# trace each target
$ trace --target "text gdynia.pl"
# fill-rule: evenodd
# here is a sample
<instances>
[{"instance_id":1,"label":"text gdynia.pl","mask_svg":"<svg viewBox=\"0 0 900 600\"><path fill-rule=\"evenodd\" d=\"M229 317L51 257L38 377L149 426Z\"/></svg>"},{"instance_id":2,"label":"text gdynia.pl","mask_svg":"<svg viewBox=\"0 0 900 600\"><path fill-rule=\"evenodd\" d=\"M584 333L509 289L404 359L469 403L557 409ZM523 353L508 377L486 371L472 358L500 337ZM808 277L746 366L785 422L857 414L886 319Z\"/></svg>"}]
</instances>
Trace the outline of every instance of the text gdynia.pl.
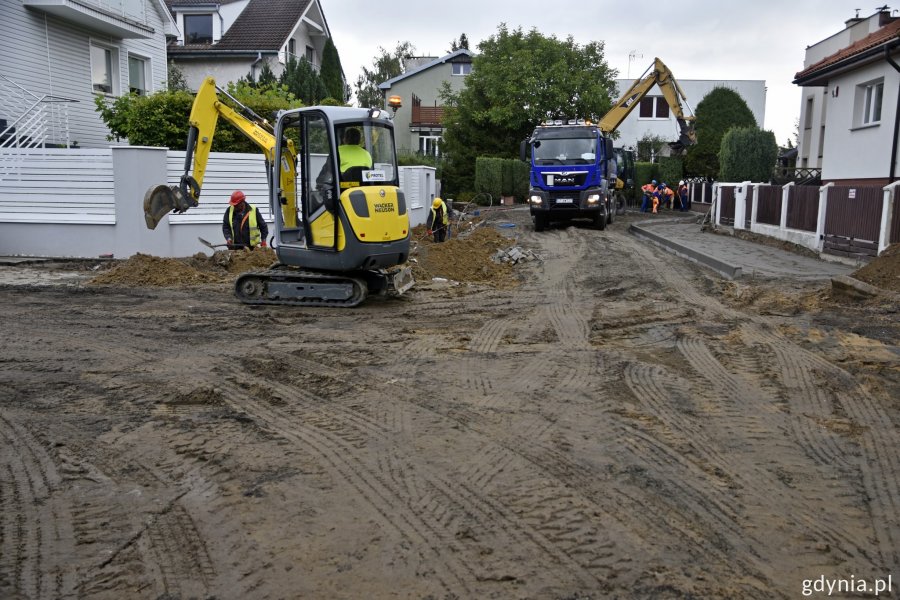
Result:
<instances>
[{"instance_id":1,"label":"text gdynia.pl","mask_svg":"<svg viewBox=\"0 0 900 600\"><path fill-rule=\"evenodd\" d=\"M857 578L854 574L847 578L827 578L823 575L813 579L805 579L802 583L802 595L806 597L816 594L826 594L830 597L834 594L855 593L871 594L875 596L892 594L892 575L882 578L871 579Z\"/></svg>"}]
</instances>

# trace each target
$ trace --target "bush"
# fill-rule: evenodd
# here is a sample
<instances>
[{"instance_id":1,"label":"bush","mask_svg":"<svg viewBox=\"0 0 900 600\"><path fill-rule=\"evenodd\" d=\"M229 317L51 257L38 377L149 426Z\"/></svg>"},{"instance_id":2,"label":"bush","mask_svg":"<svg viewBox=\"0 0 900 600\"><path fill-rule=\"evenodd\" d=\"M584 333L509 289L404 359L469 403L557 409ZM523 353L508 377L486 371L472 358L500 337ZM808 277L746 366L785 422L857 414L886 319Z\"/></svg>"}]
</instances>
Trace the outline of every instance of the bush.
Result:
<instances>
[{"instance_id":1,"label":"bush","mask_svg":"<svg viewBox=\"0 0 900 600\"><path fill-rule=\"evenodd\" d=\"M475 191L490 194L494 202L498 202L502 196L511 196L523 200L528 193L529 183L529 165L517 159L508 159L488 157L477 157L476 162Z\"/></svg>"},{"instance_id":2,"label":"bush","mask_svg":"<svg viewBox=\"0 0 900 600\"><path fill-rule=\"evenodd\" d=\"M195 96L188 91L163 91L147 96L123 95L108 103L104 97L95 97L96 110L110 131L107 139L120 141L126 138L131 145L167 147L178 150L185 149L190 115ZM256 113L271 122L278 110L302 106L294 97L281 88L255 88L246 82L228 85L228 92ZM260 148L234 127L228 125L222 126L221 119L214 135L212 151L258 153ZM223 102L230 105L230 100L222 98Z\"/></svg>"},{"instance_id":3,"label":"bush","mask_svg":"<svg viewBox=\"0 0 900 600\"><path fill-rule=\"evenodd\" d=\"M777 145L773 131L764 131L754 127L731 128L723 137L719 154L720 170L720 177L721 181L736 182L748 181L759 182L769 182L772 178L778 152Z\"/></svg>"},{"instance_id":4,"label":"bush","mask_svg":"<svg viewBox=\"0 0 900 600\"><path fill-rule=\"evenodd\" d=\"M503 159L490 157L476 157L475 186L475 191L490 194L494 199L498 200L503 194Z\"/></svg>"},{"instance_id":5,"label":"bush","mask_svg":"<svg viewBox=\"0 0 900 600\"><path fill-rule=\"evenodd\" d=\"M677 186L677 182L683 178L682 158L676 157L661 157L659 161L659 167L656 179L661 182L665 182L675 190Z\"/></svg>"}]
</instances>

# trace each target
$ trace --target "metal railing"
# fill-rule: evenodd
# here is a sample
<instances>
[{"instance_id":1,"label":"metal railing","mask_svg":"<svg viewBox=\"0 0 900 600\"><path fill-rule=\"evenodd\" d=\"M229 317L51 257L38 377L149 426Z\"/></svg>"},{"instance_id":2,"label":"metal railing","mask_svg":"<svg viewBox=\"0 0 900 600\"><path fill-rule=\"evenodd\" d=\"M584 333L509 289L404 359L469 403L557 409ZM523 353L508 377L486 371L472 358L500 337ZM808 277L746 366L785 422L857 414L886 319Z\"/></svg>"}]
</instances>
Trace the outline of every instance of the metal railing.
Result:
<instances>
[{"instance_id":1,"label":"metal railing","mask_svg":"<svg viewBox=\"0 0 900 600\"><path fill-rule=\"evenodd\" d=\"M0 122L0 151L11 148L23 148L28 149L54 147L67 147L71 146L69 123L68 104L78 100L49 95L39 96L27 90L4 75L0 75L0 110L4 117ZM17 169L20 155L0 152L0 179L6 178Z\"/></svg>"}]
</instances>

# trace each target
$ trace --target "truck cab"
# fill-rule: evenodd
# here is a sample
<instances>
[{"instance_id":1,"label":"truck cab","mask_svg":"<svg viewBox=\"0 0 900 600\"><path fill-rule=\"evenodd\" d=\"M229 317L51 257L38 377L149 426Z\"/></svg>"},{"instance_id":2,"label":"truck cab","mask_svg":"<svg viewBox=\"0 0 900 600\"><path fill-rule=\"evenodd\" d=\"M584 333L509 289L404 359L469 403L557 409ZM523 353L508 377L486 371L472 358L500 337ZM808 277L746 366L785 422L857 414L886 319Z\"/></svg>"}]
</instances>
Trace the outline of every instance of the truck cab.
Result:
<instances>
[{"instance_id":1,"label":"truck cab","mask_svg":"<svg viewBox=\"0 0 900 600\"><path fill-rule=\"evenodd\" d=\"M611 197L615 190L616 164L612 141L595 125L582 120L555 121L542 123L521 146L521 159L530 161L530 185L528 203L536 231L542 231L552 222L569 221L573 219L590 219L599 230L612 222Z\"/></svg>"}]
</instances>

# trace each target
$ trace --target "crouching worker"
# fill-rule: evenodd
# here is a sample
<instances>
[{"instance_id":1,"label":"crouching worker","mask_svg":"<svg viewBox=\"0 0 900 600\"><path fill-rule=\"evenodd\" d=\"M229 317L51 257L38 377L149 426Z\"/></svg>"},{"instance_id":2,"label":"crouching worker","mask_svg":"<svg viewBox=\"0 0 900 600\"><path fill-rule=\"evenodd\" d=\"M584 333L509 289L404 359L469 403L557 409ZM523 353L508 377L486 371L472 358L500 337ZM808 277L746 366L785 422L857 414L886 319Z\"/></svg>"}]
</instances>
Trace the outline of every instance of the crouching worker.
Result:
<instances>
[{"instance_id":1,"label":"crouching worker","mask_svg":"<svg viewBox=\"0 0 900 600\"><path fill-rule=\"evenodd\" d=\"M241 190L236 190L232 194L223 219L222 231L229 248L254 248L258 246L265 248L268 234L268 228L258 209L247 203L245 195Z\"/></svg>"},{"instance_id":2,"label":"crouching worker","mask_svg":"<svg viewBox=\"0 0 900 600\"><path fill-rule=\"evenodd\" d=\"M426 227L429 234L433 234L434 241L440 243L446 240L449 227L449 217L447 207L441 198L435 198L432 205L432 208L426 222Z\"/></svg>"}]
</instances>

